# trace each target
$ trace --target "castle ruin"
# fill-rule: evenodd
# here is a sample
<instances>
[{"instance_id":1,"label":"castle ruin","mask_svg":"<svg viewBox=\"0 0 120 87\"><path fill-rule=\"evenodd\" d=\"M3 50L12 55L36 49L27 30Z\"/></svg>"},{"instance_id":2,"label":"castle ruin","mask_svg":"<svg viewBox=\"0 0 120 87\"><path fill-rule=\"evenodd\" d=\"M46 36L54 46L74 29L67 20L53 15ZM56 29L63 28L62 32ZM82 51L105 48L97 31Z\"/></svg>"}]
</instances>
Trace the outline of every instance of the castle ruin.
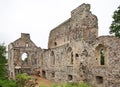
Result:
<instances>
[{"instance_id":1,"label":"castle ruin","mask_svg":"<svg viewBox=\"0 0 120 87\"><path fill-rule=\"evenodd\" d=\"M90 5L88 4L82 4L71 12L71 17L67 20L55 28L50 32L48 45L48 49L43 49L35 45L30 38L30 35L25 33L21 33L21 37L15 41L9 44L8 49L8 70L9 78L15 79L15 75L18 73L21 73L36 74L49 80L52 80L58 82L77 82L84 81L96 86L97 87L120 87L120 38L119 38L112 36L102 36L98 37L98 21L96 16L91 13L90 9ZM27 56L25 60L22 60L22 55L24 54L28 55Z\"/></svg>"}]
</instances>

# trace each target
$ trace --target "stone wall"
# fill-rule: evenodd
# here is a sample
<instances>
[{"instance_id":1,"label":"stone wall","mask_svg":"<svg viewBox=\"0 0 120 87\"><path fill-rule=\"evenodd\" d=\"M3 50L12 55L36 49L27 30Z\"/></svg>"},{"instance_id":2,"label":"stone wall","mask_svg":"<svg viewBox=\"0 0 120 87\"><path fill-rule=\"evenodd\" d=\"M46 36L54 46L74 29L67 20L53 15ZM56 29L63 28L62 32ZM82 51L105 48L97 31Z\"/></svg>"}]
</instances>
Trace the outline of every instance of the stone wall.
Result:
<instances>
[{"instance_id":1,"label":"stone wall","mask_svg":"<svg viewBox=\"0 0 120 87\"><path fill-rule=\"evenodd\" d=\"M91 41L90 42L95 40L95 39L98 35L98 30L97 17L91 13L90 9L90 5L88 4L82 4L82 5L75 9L71 12L71 18L69 18L69 19L58 26L50 32L49 40L48 44L48 48L51 48L66 44L67 43L72 42L70 41L78 40L78 41L83 39L83 40L87 41Z\"/></svg>"},{"instance_id":2,"label":"stone wall","mask_svg":"<svg viewBox=\"0 0 120 87\"><path fill-rule=\"evenodd\" d=\"M20 72L24 73L28 73L30 74L34 73L34 69L38 67L39 59L38 60L38 55L41 51L42 49L37 47L32 41L31 42L30 35L28 34L22 33L21 36L22 37L18 39L12 43L9 44L8 49L8 60L9 72L9 76L10 78L14 78L15 80L15 73L20 73ZM27 59L26 61L22 60L22 55L25 53L27 55ZM30 71L27 71L28 70Z\"/></svg>"},{"instance_id":3,"label":"stone wall","mask_svg":"<svg viewBox=\"0 0 120 87\"><path fill-rule=\"evenodd\" d=\"M22 73L21 69L23 69L25 73L34 74L40 75L41 77L58 82L77 82L84 81L93 85L97 87L120 87L120 67L119 69L120 63L120 38L119 38L112 36L102 36L98 37L98 21L96 16L91 13L89 4L82 4L82 5L78 7L71 12L71 18L61 24L52 30L50 33L48 45L48 49L43 49L39 48L31 41L30 36L31 35L22 33L20 38L9 45L8 55L9 73L9 77L11 78L15 78L15 74L18 73ZM24 52L28 54L28 58L27 63L24 64L22 60L21 61L21 56Z\"/></svg>"}]
</instances>

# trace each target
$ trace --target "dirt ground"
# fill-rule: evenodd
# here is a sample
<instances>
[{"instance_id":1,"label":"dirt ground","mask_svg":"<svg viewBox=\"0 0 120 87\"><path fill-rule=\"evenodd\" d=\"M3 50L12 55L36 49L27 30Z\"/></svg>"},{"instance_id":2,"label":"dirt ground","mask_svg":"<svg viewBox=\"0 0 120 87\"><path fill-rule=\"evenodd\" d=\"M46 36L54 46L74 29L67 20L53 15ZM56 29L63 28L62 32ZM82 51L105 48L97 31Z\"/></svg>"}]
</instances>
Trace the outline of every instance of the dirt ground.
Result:
<instances>
[{"instance_id":1,"label":"dirt ground","mask_svg":"<svg viewBox=\"0 0 120 87\"><path fill-rule=\"evenodd\" d=\"M43 78L35 76L32 77L38 80L35 82L39 83L35 86L38 87L39 87L43 85L46 87L49 87L57 83L55 83L55 82L47 80Z\"/></svg>"}]
</instances>

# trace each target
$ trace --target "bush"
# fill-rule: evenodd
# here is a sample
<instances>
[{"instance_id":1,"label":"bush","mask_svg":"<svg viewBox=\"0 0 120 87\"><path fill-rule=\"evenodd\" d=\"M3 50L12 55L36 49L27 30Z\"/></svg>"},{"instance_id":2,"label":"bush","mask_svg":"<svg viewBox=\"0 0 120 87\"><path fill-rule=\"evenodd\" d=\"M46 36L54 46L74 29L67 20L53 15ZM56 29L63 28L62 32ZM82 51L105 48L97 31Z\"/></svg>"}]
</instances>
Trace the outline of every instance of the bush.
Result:
<instances>
[{"instance_id":1,"label":"bush","mask_svg":"<svg viewBox=\"0 0 120 87\"><path fill-rule=\"evenodd\" d=\"M17 87L16 82L13 80L9 80L5 79L7 80L0 80L0 87Z\"/></svg>"},{"instance_id":2,"label":"bush","mask_svg":"<svg viewBox=\"0 0 120 87\"><path fill-rule=\"evenodd\" d=\"M16 83L18 87L24 87L25 85L29 80L30 78L31 80L31 77L25 74L17 74L16 77Z\"/></svg>"}]
</instances>

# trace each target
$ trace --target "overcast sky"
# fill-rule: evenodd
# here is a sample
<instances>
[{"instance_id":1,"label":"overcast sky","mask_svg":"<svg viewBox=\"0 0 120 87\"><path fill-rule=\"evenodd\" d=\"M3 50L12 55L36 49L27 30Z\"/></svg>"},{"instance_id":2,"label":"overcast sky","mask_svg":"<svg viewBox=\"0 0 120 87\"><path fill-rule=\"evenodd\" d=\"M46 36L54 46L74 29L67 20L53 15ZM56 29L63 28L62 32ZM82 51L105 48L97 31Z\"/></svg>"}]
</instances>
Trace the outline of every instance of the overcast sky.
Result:
<instances>
[{"instance_id":1,"label":"overcast sky","mask_svg":"<svg viewBox=\"0 0 120 87\"><path fill-rule=\"evenodd\" d=\"M69 18L70 18L70 12L77 7L83 3L87 3L91 4L91 9L92 13L96 15L98 17L99 29L99 36L104 35L108 35L109 33L109 27L112 21L112 17L113 13L117 8L120 4L120 0L0 0L0 43L4 42L6 46L7 45L20 37L21 33L29 33L31 36L32 41L38 46L42 48L47 48L48 39L50 30L51 30Z\"/></svg>"}]
</instances>

